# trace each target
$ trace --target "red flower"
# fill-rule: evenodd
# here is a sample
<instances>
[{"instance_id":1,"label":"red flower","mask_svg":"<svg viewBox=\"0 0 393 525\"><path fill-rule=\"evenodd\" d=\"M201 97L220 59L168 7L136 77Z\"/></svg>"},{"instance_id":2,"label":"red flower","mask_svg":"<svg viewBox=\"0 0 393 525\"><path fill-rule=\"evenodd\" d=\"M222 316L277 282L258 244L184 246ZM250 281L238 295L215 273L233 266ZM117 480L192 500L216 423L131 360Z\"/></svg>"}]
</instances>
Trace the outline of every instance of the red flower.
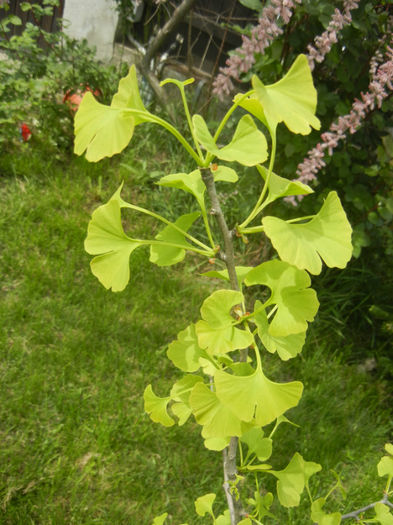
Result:
<instances>
[{"instance_id":1,"label":"red flower","mask_svg":"<svg viewBox=\"0 0 393 525\"><path fill-rule=\"evenodd\" d=\"M20 127L20 131L23 141L27 141L30 139L31 135L32 134L30 129L26 123L22 123Z\"/></svg>"}]
</instances>

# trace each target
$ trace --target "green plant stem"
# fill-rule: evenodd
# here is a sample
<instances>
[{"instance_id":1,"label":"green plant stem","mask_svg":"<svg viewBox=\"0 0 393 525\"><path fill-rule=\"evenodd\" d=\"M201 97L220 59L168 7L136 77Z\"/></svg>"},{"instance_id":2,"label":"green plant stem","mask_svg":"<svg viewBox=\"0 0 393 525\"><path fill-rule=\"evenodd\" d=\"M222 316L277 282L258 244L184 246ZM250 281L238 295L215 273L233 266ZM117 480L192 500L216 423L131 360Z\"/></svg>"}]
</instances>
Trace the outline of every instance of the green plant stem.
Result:
<instances>
[{"instance_id":1,"label":"green plant stem","mask_svg":"<svg viewBox=\"0 0 393 525\"><path fill-rule=\"evenodd\" d=\"M193 149L185 138L173 125L161 118L146 111L140 110L131 109L127 109L130 113L141 116L148 122L152 122L157 124L163 127L173 135L182 145L185 149L195 161L198 166L203 166L204 162Z\"/></svg>"},{"instance_id":2,"label":"green plant stem","mask_svg":"<svg viewBox=\"0 0 393 525\"><path fill-rule=\"evenodd\" d=\"M226 124L228 120L232 114L241 103L241 102L254 93L254 90L251 90L247 92L234 103L233 104L229 109L223 118L214 136L214 141L216 142L218 138Z\"/></svg>"},{"instance_id":3,"label":"green plant stem","mask_svg":"<svg viewBox=\"0 0 393 525\"><path fill-rule=\"evenodd\" d=\"M272 147L269 165L268 172L262 191L254 208L250 214L242 224L238 226L239 233L245 233L244 229L263 209L263 201L267 192L270 179L273 169L275 159L276 151L276 139L275 135L272 135Z\"/></svg>"},{"instance_id":4,"label":"green plant stem","mask_svg":"<svg viewBox=\"0 0 393 525\"><path fill-rule=\"evenodd\" d=\"M304 220L314 219L315 215L308 215L310 216L305 216L292 219L285 221L287 223L294 223Z\"/></svg>"},{"instance_id":5,"label":"green plant stem","mask_svg":"<svg viewBox=\"0 0 393 525\"><path fill-rule=\"evenodd\" d=\"M143 244L156 245L167 246L181 249L183 250L192 251L201 255L208 257L210 256L209 252L192 247L187 247L187 248L183 245L179 244L156 240L141 240L135 239L135 241L140 242Z\"/></svg>"},{"instance_id":6,"label":"green plant stem","mask_svg":"<svg viewBox=\"0 0 393 525\"><path fill-rule=\"evenodd\" d=\"M213 138L215 143L218 139L219 136L223 130L228 120L232 114L244 99L246 98L254 92L254 90L250 90L241 97L240 97L238 101L234 103L231 107L227 112L220 123ZM214 158L214 154L207 153L204 164L204 168L208 166Z\"/></svg>"},{"instance_id":7,"label":"green plant stem","mask_svg":"<svg viewBox=\"0 0 393 525\"><path fill-rule=\"evenodd\" d=\"M184 108L188 124L197 152L203 163L205 162L205 159L200 147L199 143L195 135L194 128L192 122L190 113L185 93L184 86L183 87L182 85L180 90Z\"/></svg>"},{"instance_id":8,"label":"green plant stem","mask_svg":"<svg viewBox=\"0 0 393 525\"><path fill-rule=\"evenodd\" d=\"M207 215L206 210L201 208L202 216L204 223L207 235L208 235L209 241L214 251L214 253L216 249L210 226Z\"/></svg>"},{"instance_id":9,"label":"green plant stem","mask_svg":"<svg viewBox=\"0 0 393 525\"><path fill-rule=\"evenodd\" d=\"M209 257L213 257L215 255L215 251L213 251L206 245L197 239L180 228L175 224L171 222L163 217L151 211L141 207L127 203L126 203L125 207L135 210L150 216L172 227L183 235L191 241L202 248L204 252L200 251L198 252L203 254Z\"/></svg>"}]
</instances>

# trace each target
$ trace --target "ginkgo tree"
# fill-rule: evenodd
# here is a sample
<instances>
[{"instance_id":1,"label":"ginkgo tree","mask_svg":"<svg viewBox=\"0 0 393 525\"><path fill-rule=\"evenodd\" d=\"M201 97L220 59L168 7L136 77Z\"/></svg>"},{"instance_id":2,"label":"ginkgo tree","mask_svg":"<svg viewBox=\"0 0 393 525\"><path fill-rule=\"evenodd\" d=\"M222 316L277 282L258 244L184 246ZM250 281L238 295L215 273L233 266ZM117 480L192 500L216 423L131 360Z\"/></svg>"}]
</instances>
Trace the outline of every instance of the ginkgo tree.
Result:
<instances>
[{"instance_id":1,"label":"ginkgo tree","mask_svg":"<svg viewBox=\"0 0 393 525\"><path fill-rule=\"evenodd\" d=\"M213 134L202 115L190 115L185 89L192 81L165 80L178 87L189 129L189 140L170 123L146 110L139 93L135 66L121 82L110 106L99 104L90 91L85 95L75 118L75 153L95 162L121 152L131 140L136 126L149 122L163 127L177 139L195 162L195 169L188 173L180 171L163 176L157 184L192 194L200 211L182 214L174 223L154 212L123 200L120 186L109 200L93 212L85 244L86 251L93 256L91 270L105 288L119 293L131 281L129 260L135 250L148 245L151 262L159 266L170 266L181 262L189 251L216 263L217 268L205 273L206 278L220 280L222 287L206 298L200 308L200 319L192 320L168 346L167 357L183 373L165 397L158 396L150 384L144 391L144 406L152 421L164 426L183 425L192 417L200 426L205 448L223 453L225 493L228 509L218 516L214 511L215 493L199 496L195 502L196 513L217 525L261 524L265 517L275 518L271 508L275 498L285 507L297 506L305 488L311 503L310 519L320 525L336 525L349 516L323 511L328 496L313 498L308 480L321 469L320 465L306 460L296 452L285 469L278 470L268 463L273 451L273 437L278 425L290 423L285 414L299 403L304 388L300 381L280 383L271 380L264 364L266 352L275 353L283 362L295 357L302 351L308 327L315 317L319 304L316 292L312 289L310 276L321 273L323 261L329 267L344 268L352 256L351 228L336 192L331 192L315 216L286 220L263 213L268 204L285 197L310 194L314 191L302 182L288 180L274 173L277 127L282 122L291 132L304 135L320 126L315 115L317 98L306 56L300 55L285 76L275 84L266 85L254 75L250 91L235 96L232 104ZM261 191L250 214L230 227L221 208L217 189L221 182L237 183L236 164L255 168L261 176ZM235 249L250 235L267 235L278 256L253 267L235 265ZM375 511L371 521L387 525L392 523L391 504L388 499L393 473L393 446L387 444L386 453L378 467L379 476L388 476L384 499L370 506ZM148 215L162 224L162 230L151 239L139 239L124 231L121 218L128 210ZM224 146L218 140L230 117L239 106L243 110L231 140ZM276 479L276 494L263 491L262 480L266 475ZM202 221L206 233L202 236L190 233L196 221ZM166 513L154 518L153 525L162 525L168 517Z\"/></svg>"}]
</instances>

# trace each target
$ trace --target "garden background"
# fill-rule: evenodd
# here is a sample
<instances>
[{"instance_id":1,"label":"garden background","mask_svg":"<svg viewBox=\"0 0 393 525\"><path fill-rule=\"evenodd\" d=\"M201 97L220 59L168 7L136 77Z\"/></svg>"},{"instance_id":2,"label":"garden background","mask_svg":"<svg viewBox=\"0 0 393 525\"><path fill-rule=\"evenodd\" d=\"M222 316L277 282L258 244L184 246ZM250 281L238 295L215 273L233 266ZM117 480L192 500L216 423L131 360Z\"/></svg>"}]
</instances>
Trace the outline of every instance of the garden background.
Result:
<instances>
[{"instance_id":1,"label":"garden background","mask_svg":"<svg viewBox=\"0 0 393 525\"><path fill-rule=\"evenodd\" d=\"M138 286L115 295L101 288L89 271L89 258L82 248L91 211L108 199L123 180L125 196L173 220L191 202L186 195L180 199L154 181L187 162L176 143L154 127L136 131L133 145L119 156L94 165L72 154L74 97L88 88L97 93L100 101L108 103L129 65L107 66L96 61L86 42L77 42L56 31L48 33L32 20L17 37L9 34L20 22L5 11L0 46L7 58L0 63L0 238L0 326L1 378L0 517L6 524L146 523L166 508L176 523L186 519L195 524L193 500L210 490L220 493L220 458L200 447L199 426L189 423L187 430L155 426L143 411L142 390L152 381L165 391L176 373L163 357L167 346L190 317L196 318L206 289L203 278L187 278L191 271L208 269L192 256L172 270L150 266L147 253L138 251L130 263ZM300 405L289 414L300 425L279 430L276 454L284 466L296 448L309 461L319 461L326 471L317 482L324 488L332 482L329 468L340 474L348 499L335 497L331 507L346 511L380 498L380 488L375 466L386 442L392 439L392 356L393 148L392 109L391 4L387 2L310 2L295 6L288 21L278 20L279 34L250 60L245 71L236 70L236 58L225 67L225 53L220 66L233 69L232 83L246 87L254 71L269 84L286 72L298 53L307 53L309 43L320 49L314 39L328 29L336 8L351 16L312 73L319 96L317 114L322 122L322 132L338 132L330 125L351 112L355 100L367 102L367 92L374 96L353 134L350 129L325 158L314 182L319 194L312 202L284 203L281 213L290 218L300 205L307 214L318 208L330 189L338 191L354 230L355 256L345 271L327 270L315 281L321 306L301 357L290 362L290 374L303 380L306 389ZM299 166L318 142L328 144L318 132L295 139L282 129L276 171L290 179L303 174ZM221 201L230 217L236 217L238 209L250 209L255 191L248 181L260 182L247 168L235 190L228 185ZM200 94L190 101L213 124L222 110L217 94L224 84L204 82L197 77ZM243 2L249 6L249 19L230 27L251 40L265 3ZM280 523L304 524L305 509L278 510ZM270 246L249 243L243 249L257 264L272 251ZM162 24L170 17L169 4L148 4ZM31 4L37 20L49 13L51 2ZM150 229L150 221L138 219L131 227L139 236ZM381 79L384 72L384 93L373 91L371 83ZM148 43L133 22L129 28L144 46ZM174 307L179 313L169 324L168 312ZM155 102L147 82L144 97ZM271 366L280 378L280 366L272 359ZM244 49L233 56L248 57ZM168 52L170 41L159 52Z\"/></svg>"}]
</instances>

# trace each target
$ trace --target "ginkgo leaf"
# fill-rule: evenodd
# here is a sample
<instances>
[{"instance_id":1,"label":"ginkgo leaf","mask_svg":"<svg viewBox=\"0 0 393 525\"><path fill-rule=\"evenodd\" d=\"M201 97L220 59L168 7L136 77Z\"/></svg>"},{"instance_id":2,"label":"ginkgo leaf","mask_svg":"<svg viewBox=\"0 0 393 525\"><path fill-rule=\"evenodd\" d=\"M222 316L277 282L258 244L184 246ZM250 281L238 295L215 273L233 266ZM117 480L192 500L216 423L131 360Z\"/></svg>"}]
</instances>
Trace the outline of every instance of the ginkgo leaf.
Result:
<instances>
[{"instance_id":1,"label":"ginkgo leaf","mask_svg":"<svg viewBox=\"0 0 393 525\"><path fill-rule=\"evenodd\" d=\"M86 252L92 255L99 255L90 262L92 272L107 289L111 288L115 292L122 291L126 286L129 280L130 275L129 264L129 258L131 254L135 249L144 244L140 241L132 239L125 234L121 222L120 201L114 195L106 204L101 206L94 211L88 227L88 234L84 244Z\"/></svg>"},{"instance_id":2,"label":"ginkgo leaf","mask_svg":"<svg viewBox=\"0 0 393 525\"><path fill-rule=\"evenodd\" d=\"M377 466L378 472L379 477L387 476L385 475L393 477L393 457L391 456L383 456Z\"/></svg>"},{"instance_id":3,"label":"ginkgo leaf","mask_svg":"<svg viewBox=\"0 0 393 525\"><path fill-rule=\"evenodd\" d=\"M299 55L285 76L277 82L271 85L265 86L255 74L252 78L252 85L255 91L255 96L262 106L263 115L273 135L278 124L283 121L291 132L306 135L311 132L311 126L315 129L320 129L320 121L315 115L317 100L317 93L313 83L310 69L305 55Z\"/></svg>"},{"instance_id":4,"label":"ginkgo leaf","mask_svg":"<svg viewBox=\"0 0 393 525\"><path fill-rule=\"evenodd\" d=\"M319 274L322 269L321 258L330 267L344 268L352 256L352 247L351 238L352 230L336 192L330 192L319 212L310 221L300 224L287 222L275 217L264 217L262 221L265 233L271 240L281 259L290 263L313 274Z\"/></svg>"},{"instance_id":5,"label":"ginkgo leaf","mask_svg":"<svg viewBox=\"0 0 393 525\"><path fill-rule=\"evenodd\" d=\"M268 182L268 195L264 203L266 205L274 201L279 198L290 196L311 194L314 191L308 185L296 180L292 181L279 176L273 172L270 175ZM268 175L269 170L263 166L258 165L257 168L262 177L266 180Z\"/></svg>"},{"instance_id":6,"label":"ginkgo leaf","mask_svg":"<svg viewBox=\"0 0 393 525\"><path fill-rule=\"evenodd\" d=\"M171 225L167 225L160 233L156 235L155 239L169 243L184 246L184 249L171 246L159 245L150 245L150 256L149 261L159 266L168 266L176 264L184 259L186 252L186 250L190 248L190 244L186 241L185 236ZM179 217L174 224L186 233L200 215L199 211L194 213L186 214Z\"/></svg>"},{"instance_id":7,"label":"ginkgo leaf","mask_svg":"<svg viewBox=\"0 0 393 525\"><path fill-rule=\"evenodd\" d=\"M240 437L241 441L247 445L250 454L255 454L259 461L265 461L271 457L272 451L272 439L264 437L264 434L261 428L256 427L251 429L245 433Z\"/></svg>"},{"instance_id":8,"label":"ginkgo leaf","mask_svg":"<svg viewBox=\"0 0 393 525\"><path fill-rule=\"evenodd\" d=\"M268 156L266 139L262 132L257 127L254 121L250 115L244 115L239 121L231 142L226 146L219 149L208 129L205 120L199 115L193 115L193 122L194 128L198 140L207 151L222 160L229 161L236 161L246 166L253 166L265 162Z\"/></svg>"},{"instance_id":9,"label":"ginkgo leaf","mask_svg":"<svg viewBox=\"0 0 393 525\"><path fill-rule=\"evenodd\" d=\"M251 421L255 416L255 421L257 425L262 426L269 424L289 409L297 405L301 397L303 389L302 383L297 381L283 384L272 382L263 374L262 369L258 368L252 375L246 376L235 376L219 370L215 375L216 394L218 399L224 404L229 407L236 416L243 421Z\"/></svg>"},{"instance_id":10,"label":"ginkgo leaf","mask_svg":"<svg viewBox=\"0 0 393 525\"><path fill-rule=\"evenodd\" d=\"M143 104L139 91L135 64L133 64L130 68L128 75L120 80L118 90L114 96L111 103L111 107L118 108L128 108L137 110L148 113ZM135 113L134 117L135 121L135 125L145 121L145 116L139 116Z\"/></svg>"},{"instance_id":11,"label":"ginkgo leaf","mask_svg":"<svg viewBox=\"0 0 393 525\"><path fill-rule=\"evenodd\" d=\"M221 279L229 282L228 270L221 270L219 271L215 270L205 272L201 275ZM241 285L249 271L253 269L253 267L237 266L235 268L238 280L239 288L241 288Z\"/></svg>"},{"instance_id":12,"label":"ginkgo leaf","mask_svg":"<svg viewBox=\"0 0 393 525\"><path fill-rule=\"evenodd\" d=\"M231 525L231 519L229 509L225 510L223 514L219 515L216 519L214 525Z\"/></svg>"},{"instance_id":13,"label":"ginkgo leaf","mask_svg":"<svg viewBox=\"0 0 393 525\"><path fill-rule=\"evenodd\" d=\"M250 332L240 329L234 326L235 320L231 314L231 309L235 306L243 302L244 298L241 292L230 290L218 290L209 296L203 303L201 310L202 320L197 322L195 326L199 346L207 351L210 355L221 355L234 350L245 348L252 344L253 340L253 336Z\"/></svg>"},{"instance_id":14,"label":"ginkgo leaf","mask_svg":"<svg viewBox=\"0 0 393 525\"><path fill-rule=\"evenodd\" d=\"M198 498L194 501L196 511L199 516L203 516L208 513L209 514L214 518L213 510L213 504L216 498L216 494L214 493L209 493L205 495Z\"/></svg>"},{"instance_id":15,"label":"ginkgo leaf","mask_svg":"<svg viewBox=\"0 0 393 525\"><path fill-rule=\"evenodd\" d=\"M376 520L381 524L379 525L393 525L393 514L391 513L391 509L386 505L380 502L377 502L374 507Z\"/></svg>"},{"instance_id":16,"label":"ginkgo leaf","mask_svg":"<svg viewBox=\"0 0 393 525\"><path fill-rule=\"evenodd\" d=\"M322 508L326 502L326 498L320 498L312 502L311 509L311 519L318 525L339 525L341 522L341 514L338 512L331 514L326 513Z\"/></svg>"},{"instance_id":17,"label":"ginkgo leaf","mask_svg":"<svg viewBox=\"0 0 393 525\"><path fill-rule=\"evenodd\" d=\"M216 394L212 391L203 383L197 383L193 389L190 396L189 401L192 411L198 423L203 426L202 435L205 439L214 438L226 438L229 436L239 436L243 433L240 419L233 412L230 407L226 406L217 398Z\"/></svg>"},{"instance_id":18,"label":"ginkgo leaf","mask_svg":"<svg viewBox=\"0 0 393 525\"><path fill-rule=\"evenodd\" d=\"M272 353L277 352L280 358L285 361L291 358L293 358L300 353L304 345L306 336L306 332L296 334L292 334L285 337L273 337L268 333L269 325L266 312L260 301L256 301L254 307L254 316L253 318L257 327L259 337L267 350Z\"/></svg>"},{"instance_id":19,"label":"ginkgo leaf","mask_svg":"<svg viewBox=\"0 0 393 525\"><path fill-rule=\"evenodd\" d=\"M231 437L226 437L228 438L208 438L204 440L204 446L209 450L217 451L221 451L229 445Z\"/></svg>"},{"instance_id":20,"label":"ginkgo leaf","mask_svg":"<svg viewBox=\"0 0 393 525\"><path fill-rule=\"evenodd\" d=\"M268 286L272 292L268 302L277 306L277 310L269 326L268 333L274 337L286 337L292 334L299 334L307 331L308 322L312 322L318 310L319 304L315 291L309 288L311 281L310 277L306 271L297 268L285 262L277 260L271 260L256 267L248 273L244 281L247 286L258 284Z\"/></svg>"},{"instance_id":21,"label":"ginkgo leaf","mask_svg":"<svg viewBox=\"0 0 393 525\"><path fill-rule=\"evenodd\" d=\"M191 408L189 406L182 402L176 402L171 405L171 410L174 415L178 418L178 425L181 426L185 424L189 418L191 416L192 412Z\"/></svg>"},{"instance_id":22,"label":"ginkgo leaf","mask_svg":"<svg viewBox=\"0 0 393 525\"><path fill-rule=\"evenodd\" d=\"M238 181L238 176L235 170L233 169L223 165L219 165L214 171L212 170L215 182L219 182L220 181L234 183Z\"/></svg>"},{"instance_id":23,"label":"ginkgo leaf","mask_svg":"<svg viewBox=\"0 0 393 525\"><path fill-rule=\"evenodd\" d=\"M111 105L107 106L97 102L91 92L85 94L75 116L75 139L74 152L78 155L82 155L86 150L86 159L95 163L105 157L110 157L122 151L128 144L132 138L135 126L143 122L152 120L152 115L145 110L139 94L136 76L135 66L132 66L126 78L120 81L118 92L114 95Z\"/></svg>"},{"instance_id":24,"label":"ginkgo leaf","mask_svg":"<svg viewBox=\"0 0 393 525\"><path fill-rule=\"evenodd\" d=\"M92 162L96 162L105 157L110 157L120 152L128 145L133 135L135 124L135 119L132 113L126 109L113 107L104 105L96 101L92 93L88 92L84 96L75 117L75 136L74 153L81 156L86 150L86 159Z\"/></svg>"},{"instance_id":25,"label":"ginkgo leaf","mask_svg":"<svg viewBox=\"0 0 393 525\"><path fill-rule=\"evenodd\" d=\"M196 375L188 374L174 384L170 392L170 397L175 403L171 407L172 412L179 418L178 424L179 426L183 425L188 419L192 412L189 402L189 398L192 390L196 383L203 381L202 377Z\"/></svg>"},{"instance_id":26,"label":"ginkgo leaf","mask_svg":"<svg viewBox=\"0 0 393 525\"><path fill-rule=\"evenodd\" d=\"M188 405L190 395L193 389L196 384L203 381L202 377L195 375L191 374L187 374L182 378L175 383L172 388L170 394L171 399L175 401L182 402Z\"/></svg>"},{"instance_id":27,"label":"ginkgo leaf","mask_svg":"<svg viewBox=\"0 0 393 525\"><path fill-rule=\"evenodd\" d=\"M386 451L389 455L393 456L393 444L389 443L386 443L384 447Z\"/></svg>"},{"instance_id":28,"label":"ginkgo leaf","mask_svg":"<svg viewBox=\"0 0 393 525\"><path fill-rule=\"evenodd\" d=\"M206 192L206 187L202 179L201 174L199 170L195 170L190 173L182 173L172 174L162 177L158 183L160 185L168 187L174 187L182 190L192 194L196 199L200 206L203 210L205 209L204 196L205 190Z\"/></svg>"},{"instance_id":29,"label":"ginkgo leaf","mask_svg":"<svg viewBox=\"0 0 393 525\"><path fill-rule=\"evenodd\" d=\"M163 525L168 515L168 513L165 513L161 515L154 518L153 521L152 525Z\"/></svg>"},{"instance_id":30,"label":"ginkgo leaf","mask_svg":"<svg viewBox=\"0 0 393 525\"><path fill-rule=\"evenodd\" d=\"M300 497L309 478L314 474L321 470L321 466L317 463L305 461L301 455L297 453L295 454L285 469L278 471L270 470L269 473L273 475L278 479L277 486L277 494L281 504L285 507L289 507L298 506L300 502Z\"/></svg>"},{"instance_id":31,"label":"ginkgo leaf","mask_svg":"<svg viewBox=\"0 0 393 525\"><path fill-rule=\"evenodd\" d=\"M170 417L167 411L167 406L171 398L169 397L161 398L155 395L151 385L148 385L144 392L144 409L149 415L152 420L153 421L167 427L174 425L174 421L172 417Z\"/></svg>"},{"instance_id":32,"label":"ginkgo leaf","mask_svg":"<svg viewBox=\"0 0 393 525\"><path fill-rule=\"evenodd\" d=\"M208 358L208 356L204 350L199 347L197 336L195 330L195 324L191 324L184 330L179 333L176 340L171 343L168 347L167 355L176 367L186 372L196 372L200 367L200 358Z\"/></svg>"}]
</instances>

